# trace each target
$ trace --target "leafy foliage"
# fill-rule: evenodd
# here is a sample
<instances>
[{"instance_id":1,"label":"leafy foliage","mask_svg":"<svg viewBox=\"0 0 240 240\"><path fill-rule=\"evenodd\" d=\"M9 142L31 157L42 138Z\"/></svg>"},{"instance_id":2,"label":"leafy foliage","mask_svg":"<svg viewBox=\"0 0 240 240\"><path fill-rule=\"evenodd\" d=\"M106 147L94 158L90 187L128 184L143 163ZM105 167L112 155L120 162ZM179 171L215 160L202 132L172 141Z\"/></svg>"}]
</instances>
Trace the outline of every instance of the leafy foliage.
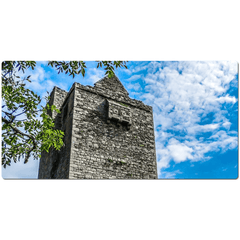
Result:
<instances>
[{"instance_id":1,"label":"leafy foliage","mask_svg":"<svg viewBox=\"0 0 240 240\"><path fill-rule=\"evenodd\" d=\"M75 75L76 75L81 73L84 78L85 74L85 69L86 67L85 62L81 61L68 61L70 62L62 61L49 61L48 64L49 65L52 67L57 68L55 69L59 72L57 73L64 72L67 74L69 73L69 76L72 76L74 79Z\"/></svg>"},{"instance_id":2,"label":"leafy foliage","mask_svg":"<svg viewBox=\"0 0 240 240\"><path fill-rule=\"evenodd\" d=\"M105 72L106 70L106 76L107 74L109 78L110 78L114 76L114 70L120 67L120 68L123 67L127 68L126 63L126 61L97 61L98 63L97 68L102 67L100 68L104 67Z\"/></svg>"},{"instance_id":3,"label":"leafy foliage","mask_svg":"<svg viewBox=\"0 0 240 240\"><path fill-rule=\"evenodd\" d=\"M54 123L52 118L47 113L49 106L37 108L41 101L40 97L32 91L26 88L25 81L30 81L30 75L21 80L19 76L16 75L16 70L14 69L14 65L24 72L25 69L32 66L34 69L35 64L30 62L11 63L7 63L3 63L2 84L2 97L3 101L2 110L2 162L3 166L10 165L12 159L15 163L21 156L25 159L24 163L27 163L31 153L36 160L40 156L40 152L44 150L48 152L50 147L54 146L55 149L59 149L63 144L62 138L63 136L63 132L59 130L54 129ZM52 110L58 111L55 106L51 106ZM41 113L42 122L38 116Z\"/></svg>"},{"instance_id":4,"label":"leafy foliage","mask_svg":"<svg viewBox=\"0 0 240 240\"><path fill-rule=\"evenodd\" d=\"M73 78L78 74L82 74L83 78L85 75L85 69L87 68L85 62L83 61L68 61L70 62L64 61L49 61L48 64L49 65L55 68L58 72L58 73L63 72L64 72L70 76L74 77ZM106 73L106 74L110 79L112 76L113 78L115 69L123 67L127 68L126 63L126 61L95 61L99 64L97 64L97 68L101 67L102 68L103 66Z\"/></svg>"},{"instance_id":5,"label":"leafy foliage","mask_svg":"<svg viewBox=\"0 0 240 240\"><path fill-rule=\"evenodd\" d=\"M36 61L4 61L2 64L2 142L2 165L5 167L10 165L12 160L15 162L19 161L21 157L25 158L24 163L27 163L31 154L35 160L39 158L42 151L50 152L48 150L52 147L59 151L63 144L63 138L64 134L61 130L55 129L54 121L47 113L48 110L60 112L54 105L50 106L48 104L44 107L39 105L41 102L41 98L32 91L26 88L26 81L31 82L31 76L27 76L21 79L18 74L21 70L23 73L29 68L34 69L36 65ZM74 78L77 74L85 75L86 63L82 61L49 61L47 64L56 69L59 73L63 72ZM97 67L104 67L107 76L110 78L114 75L115 68L124 67L126 68L126 62L120 61L97 61Z\"/></svg>"}]
</instances>

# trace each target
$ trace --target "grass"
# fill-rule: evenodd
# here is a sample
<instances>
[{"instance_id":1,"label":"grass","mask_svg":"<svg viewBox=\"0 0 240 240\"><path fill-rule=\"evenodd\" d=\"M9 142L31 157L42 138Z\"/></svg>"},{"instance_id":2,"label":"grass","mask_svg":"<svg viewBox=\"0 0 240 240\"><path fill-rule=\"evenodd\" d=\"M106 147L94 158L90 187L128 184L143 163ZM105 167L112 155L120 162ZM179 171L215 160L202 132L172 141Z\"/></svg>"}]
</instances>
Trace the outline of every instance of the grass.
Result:
<instances>
[{"instance_id":1,"label":"grass","mask_svg":"<svg viewBox=\"0 0 240 240\"><path fill-rule=\"evenodd\" d=\"M120 104L126 107L128 107L128 105L121 103Z\"/></svg>"}]
</instances>

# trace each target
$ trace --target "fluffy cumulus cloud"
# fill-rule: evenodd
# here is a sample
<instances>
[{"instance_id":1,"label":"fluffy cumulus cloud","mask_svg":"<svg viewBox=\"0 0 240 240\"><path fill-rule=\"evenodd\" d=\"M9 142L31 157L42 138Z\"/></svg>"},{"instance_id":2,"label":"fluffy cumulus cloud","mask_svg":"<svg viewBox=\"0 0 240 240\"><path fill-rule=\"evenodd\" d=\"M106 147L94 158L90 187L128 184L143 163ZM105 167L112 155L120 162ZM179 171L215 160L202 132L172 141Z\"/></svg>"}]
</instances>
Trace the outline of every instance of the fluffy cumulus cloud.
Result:
<instances>
[{"instance_id":1,"label":"fluffy cumulus cloud","mask_svg":"<svg viewBox=\"0 0 240 240\"><path fill-rule=\"evenodd\" d=\"M139 71L146 69L147 73L142 78L144 82L144 94L141 95L141 99L147 104L153 106L158 166L158 171L159 177L163 177L162 172L169 166L170 162L179 163L185 161L202 161L210 159L209 153L221 151L223 152L237 147L237 131L230 131L231 123L229 116L229 111L238 100L229 93L230 85L236 86L238 66L236 62L150 62L132 69L133 73L139 74ZM130 78L135 79L134 75Z\"/></svg>"}]
</instances>

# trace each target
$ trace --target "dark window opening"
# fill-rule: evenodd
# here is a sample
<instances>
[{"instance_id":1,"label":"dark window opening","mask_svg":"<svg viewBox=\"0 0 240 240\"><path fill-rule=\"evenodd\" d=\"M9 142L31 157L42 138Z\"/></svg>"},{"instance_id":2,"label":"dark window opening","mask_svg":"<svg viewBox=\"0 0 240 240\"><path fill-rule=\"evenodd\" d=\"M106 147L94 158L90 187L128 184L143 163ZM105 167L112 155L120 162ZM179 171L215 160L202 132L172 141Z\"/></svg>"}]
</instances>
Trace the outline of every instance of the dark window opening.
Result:
<instances>
[{"instance_id":1,"label":"dark window opening","mask_svg":"<svg viewBox=\"0 0 240 240\"><path fill-rule=\"evenodd\" d=\"M64 106L63 116L63 120L65 120L67 116L68 112L68 104L66 104L65 108Z\"/></svg>"}]
</instances>

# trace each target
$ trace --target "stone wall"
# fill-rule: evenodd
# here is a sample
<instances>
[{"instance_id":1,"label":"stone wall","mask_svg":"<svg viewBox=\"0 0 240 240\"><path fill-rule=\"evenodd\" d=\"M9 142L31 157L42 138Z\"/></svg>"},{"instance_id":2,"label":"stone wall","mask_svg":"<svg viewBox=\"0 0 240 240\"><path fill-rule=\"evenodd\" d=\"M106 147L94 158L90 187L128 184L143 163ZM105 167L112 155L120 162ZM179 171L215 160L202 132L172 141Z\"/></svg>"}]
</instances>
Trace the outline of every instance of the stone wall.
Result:
<instances>
[{"instance_id":1,"label":"stone wall","mask_svg":"<svg viewBox=\"0 0 240 240\"><path fill-rule=\"evenodd\" d=\"M88 86L84 86L78 83L73 85L68 94L64 93L65 97L61 103L61 114L56 116L56 126L65 132L65 146L58 152L54 150L47 154L43 155L40 166L43 170L39 172L39 178L58 178L81 179L157 179L157 172L152 108L139 101L129 98L127 92L117 77L111 79L105 78L97 82L94 87ZM63 93L55 89L59 96Z\"/></svg>"},{"instance_id":2,"label":"stone wall","mask_svg":"<svg viewBox=\"0 0 240 240\"><path fill-rule=\"evenodd\" d=\"M40 161L39 170L39 174L38 178L41 179L62 178L64 179L68 178L69 172L69 164L70 154L71 142L72 120L72 115L67 112L66 114L66 105L69 104L71 109L73 106L73 97L65 91L59 88L55 87L54 88L50 96L49 104L51 105L54 104L57 108L61 110L61 114L57 114L55 111L53 112L50 111L47 113L55 119L55 127L65 132L64 143L64 147L62 147L60 151L57 151L52 148L51 147L49 153L45 152L46 151L42 152ZM63 110L65 110L65 117L63 120Z\"/></svg>"}]
</instances>

